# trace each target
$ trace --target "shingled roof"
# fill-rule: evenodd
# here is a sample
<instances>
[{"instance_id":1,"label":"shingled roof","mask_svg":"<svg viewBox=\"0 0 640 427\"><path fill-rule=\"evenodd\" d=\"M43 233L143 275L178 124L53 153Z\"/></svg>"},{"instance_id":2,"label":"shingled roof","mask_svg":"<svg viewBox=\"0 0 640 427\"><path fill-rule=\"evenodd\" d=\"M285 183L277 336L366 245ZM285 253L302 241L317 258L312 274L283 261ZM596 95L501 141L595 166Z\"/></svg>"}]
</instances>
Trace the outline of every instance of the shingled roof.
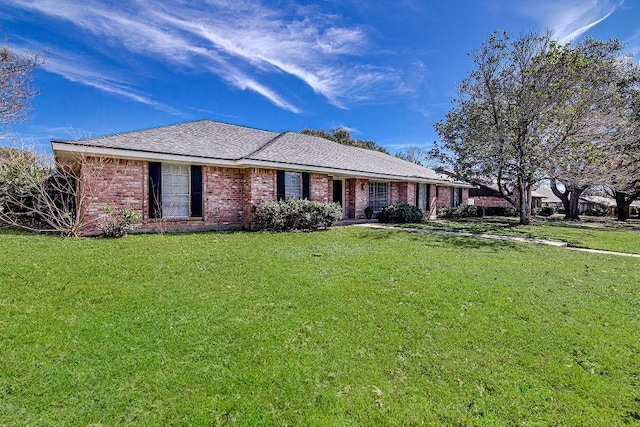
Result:
<instances>
[{"instance_id":1,"label":"shingled roof","mask_svg":"<svg viewBox=\"0 0 640 427\"><path fill-rule=\"evenodd\" d=\"M55 154L79 152L117 157L148 159L162 159L169 155L174 160L180 157L197 158L204 164L218 164L228 166L249 167L256 166L298 170L323 171L351 176L362 176L392 179L410 179L419 181L442 182L455 185L466 186L432 170L380 152L344 145L319 137L292 132L278 133L208 120L201 120L148 129L73 141L52 141L52 147Z\"/></svg>"}]
</instances>

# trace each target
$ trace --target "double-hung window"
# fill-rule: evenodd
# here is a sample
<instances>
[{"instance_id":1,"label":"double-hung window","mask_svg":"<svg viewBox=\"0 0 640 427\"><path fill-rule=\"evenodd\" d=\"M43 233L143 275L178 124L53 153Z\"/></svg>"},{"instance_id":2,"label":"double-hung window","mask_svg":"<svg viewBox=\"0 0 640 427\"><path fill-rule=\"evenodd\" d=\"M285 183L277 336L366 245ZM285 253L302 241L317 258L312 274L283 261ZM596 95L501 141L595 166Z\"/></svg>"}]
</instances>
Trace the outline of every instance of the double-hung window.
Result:
<instances>
[{"instance_id":1,"label":"double-hung window","mask_svg":"<svg viewBox=\"0 0 640 427\"><path fill-rule=\"evenodd\" d=\"M372 208L374 212L378 212L390 204L389 182L370 181L369 186L369 206Z\"/></svg>"},{"instance_id":2,"label":"double-hung window","mask_svg":"<svg viewBox=\"0 0 640 427\"><path fill-rule=\"evenodd\" d=\"M202 167L194 165L149 162L149 218L169 218L202 217Z\"/></svg>"},{"instance_id":3,"label":"double-hung window","mask_svg":"<svg viewBox=\"0 0 640 427\"><path fill-rule=\"evenodd\" d=\"M279 170L277 173L277 200L288 200L293 198L298 199L309 199L309 194L310 184L309 173L300 172L284 171Z\"/></svg>"},{"instance_id":4,"label":"double-hung window","mask_svg":"<svg viewBox=\"0 0 640 427\"><path fill-rule=\"evenodd\" d=\"M455 207L459 206L462 202L462 188L457 188L453 187L452 190L452 206Z\"/></svg>"},{"instance_id":5,"label":"double-hung window","mask_svg":"<svg viewBox=\"0 0 640 427\"><path fill-rule=\"evenodd\" d=\"M430 211L430 185L425 183L417 183L416 186L416 206L424 213Z\"/></svg>"}]
</instances>

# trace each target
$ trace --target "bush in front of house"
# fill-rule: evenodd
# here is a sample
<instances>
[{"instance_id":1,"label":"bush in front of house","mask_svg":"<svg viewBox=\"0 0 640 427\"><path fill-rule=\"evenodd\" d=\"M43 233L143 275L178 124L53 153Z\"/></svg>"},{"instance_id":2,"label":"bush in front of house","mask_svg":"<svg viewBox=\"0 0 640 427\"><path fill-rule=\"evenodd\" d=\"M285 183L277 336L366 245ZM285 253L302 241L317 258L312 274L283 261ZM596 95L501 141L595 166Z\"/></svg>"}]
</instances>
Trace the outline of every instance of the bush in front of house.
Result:
<instances>
[{"instance_id":1,"label":"bush in front of house","mask_svg":"<svg viewBox=\"0 0 640 427\"><path fill-rule=\"evenodd\" d=\"M415 223L422 222L424 219L423 212L415 206L404 203L398 203L396 204L392 204L382 209L378 214L377 218L379 222L386 223Z\"/></svg>"},{"instance_id":2,"label":"bush in front of house","mask_svg":"<svg viewBox=\"0 0 640 427\"><path fill-rule=\"evenodd\" d=\"M553 215L555 211L553 207L549 206L545 206L541 208L540 209L538 213L541 216L548 217Z\"/></svg>"},{"instance_id":3,"label":"bush in front of house","mask_svg":"<svg viewBox=\"0 0 640 427\"><path fill-rule=\"evenodd\" d=\"M449 207L441 208L438 212L437 216L441 218L453 219L466 218L478 217L480 218L484 216L485 210L483 206L469 205L460 205L456 207Z\"/></svg>"},{"instance_id":4,"label":"bush in front of house","mask_svg":"<svg viewBox=\"0 0 640 427\"><path fill-rule=\"evenodd\" d=\"M100 220L98 224L98 229L101 237L108 238L119 238L125 236L128 232L138 227L133 223L140 218L140 214L138 211L125 209L117 210L112 206L108 205L103 209L106 211L107 215Z\"/></svg>"},{"instance_id":5,"label":"bush in front of house","mask_svg":"<svg viewBox=\"0 0 640 427\"><path fill-rule=\"evenodd\" d=\"M297 230L304 231L312 231L331 226L335 222L342 218L342 207L337 203L324 203L302 199L290 199L287 201L273 201L267 202L260 208L256 211L254 219L257 230L278 232L285 231Z\"/></svg>"},{"instance_id":6,"label":"bush in front of house","mask_svg":"<svg viewBox=\"0 0 640 427\"><path fill-rule=\"evenodd\" d=\"M490 216L506 216L511 217L519 215L518 214L518 210L513 207L486 207L485 210L485 215Z\"/></svg>"}]
</instances>

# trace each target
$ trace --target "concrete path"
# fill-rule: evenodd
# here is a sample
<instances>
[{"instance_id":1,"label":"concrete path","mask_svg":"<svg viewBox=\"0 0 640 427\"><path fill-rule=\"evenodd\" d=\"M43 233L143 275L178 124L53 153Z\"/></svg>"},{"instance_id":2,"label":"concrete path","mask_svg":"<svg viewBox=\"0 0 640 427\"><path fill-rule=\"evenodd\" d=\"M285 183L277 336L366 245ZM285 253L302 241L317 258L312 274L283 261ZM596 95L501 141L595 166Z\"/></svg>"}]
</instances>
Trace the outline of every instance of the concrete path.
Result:
<instances>
[{"instance_id":1,"label":"concrete path","mask_svg":"<svg viewBox=\"0 0 640 427\"><path fill-rule=\"evenodd\" d=\"M594 253L640 258L640 254L625 253L608 251L591 249L568 247L568 243L541 239L526 238L513 236L507 236L488 234L450 231L425 229L401 227L387 226L381 224L371 223L363 223L361 224L353 224L353 226L371 228L396 230L408 232L443 235L465 237L479 238L503 241L508 241L526 243L540 244L559 247L564 247L571 250Z\"/></svg>"}]
</instances>

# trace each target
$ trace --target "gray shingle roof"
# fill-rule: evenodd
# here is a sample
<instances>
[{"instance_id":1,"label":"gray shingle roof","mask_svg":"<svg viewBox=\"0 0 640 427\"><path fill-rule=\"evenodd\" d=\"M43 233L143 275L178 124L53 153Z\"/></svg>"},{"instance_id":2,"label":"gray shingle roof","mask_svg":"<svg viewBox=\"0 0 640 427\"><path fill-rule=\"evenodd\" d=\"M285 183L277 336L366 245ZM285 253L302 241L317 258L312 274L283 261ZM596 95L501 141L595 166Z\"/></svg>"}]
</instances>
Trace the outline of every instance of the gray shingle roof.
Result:
<instances>
[{"instance_id":1,"label":"gray shingle roof","mask_svg":"<svg viewBox=\"0 0 640 427\"><path fill-rule=\"evenodd\" d=\"M247 165L257 162L265 162L281 164L283 169L291 165L297 169L306 167L320 168L350 172L356 175L360 173L394 177L402 177L426 180L454 182L451 179L432 170L380 152L343 145L323 138L292 132L277 133L207 120L201 120L154 128L75 141L51 141L59 147L61 143L71 151L72 146L89 147L197 157L212 159L232 160Z\"/></svg>"}]
</instances>

